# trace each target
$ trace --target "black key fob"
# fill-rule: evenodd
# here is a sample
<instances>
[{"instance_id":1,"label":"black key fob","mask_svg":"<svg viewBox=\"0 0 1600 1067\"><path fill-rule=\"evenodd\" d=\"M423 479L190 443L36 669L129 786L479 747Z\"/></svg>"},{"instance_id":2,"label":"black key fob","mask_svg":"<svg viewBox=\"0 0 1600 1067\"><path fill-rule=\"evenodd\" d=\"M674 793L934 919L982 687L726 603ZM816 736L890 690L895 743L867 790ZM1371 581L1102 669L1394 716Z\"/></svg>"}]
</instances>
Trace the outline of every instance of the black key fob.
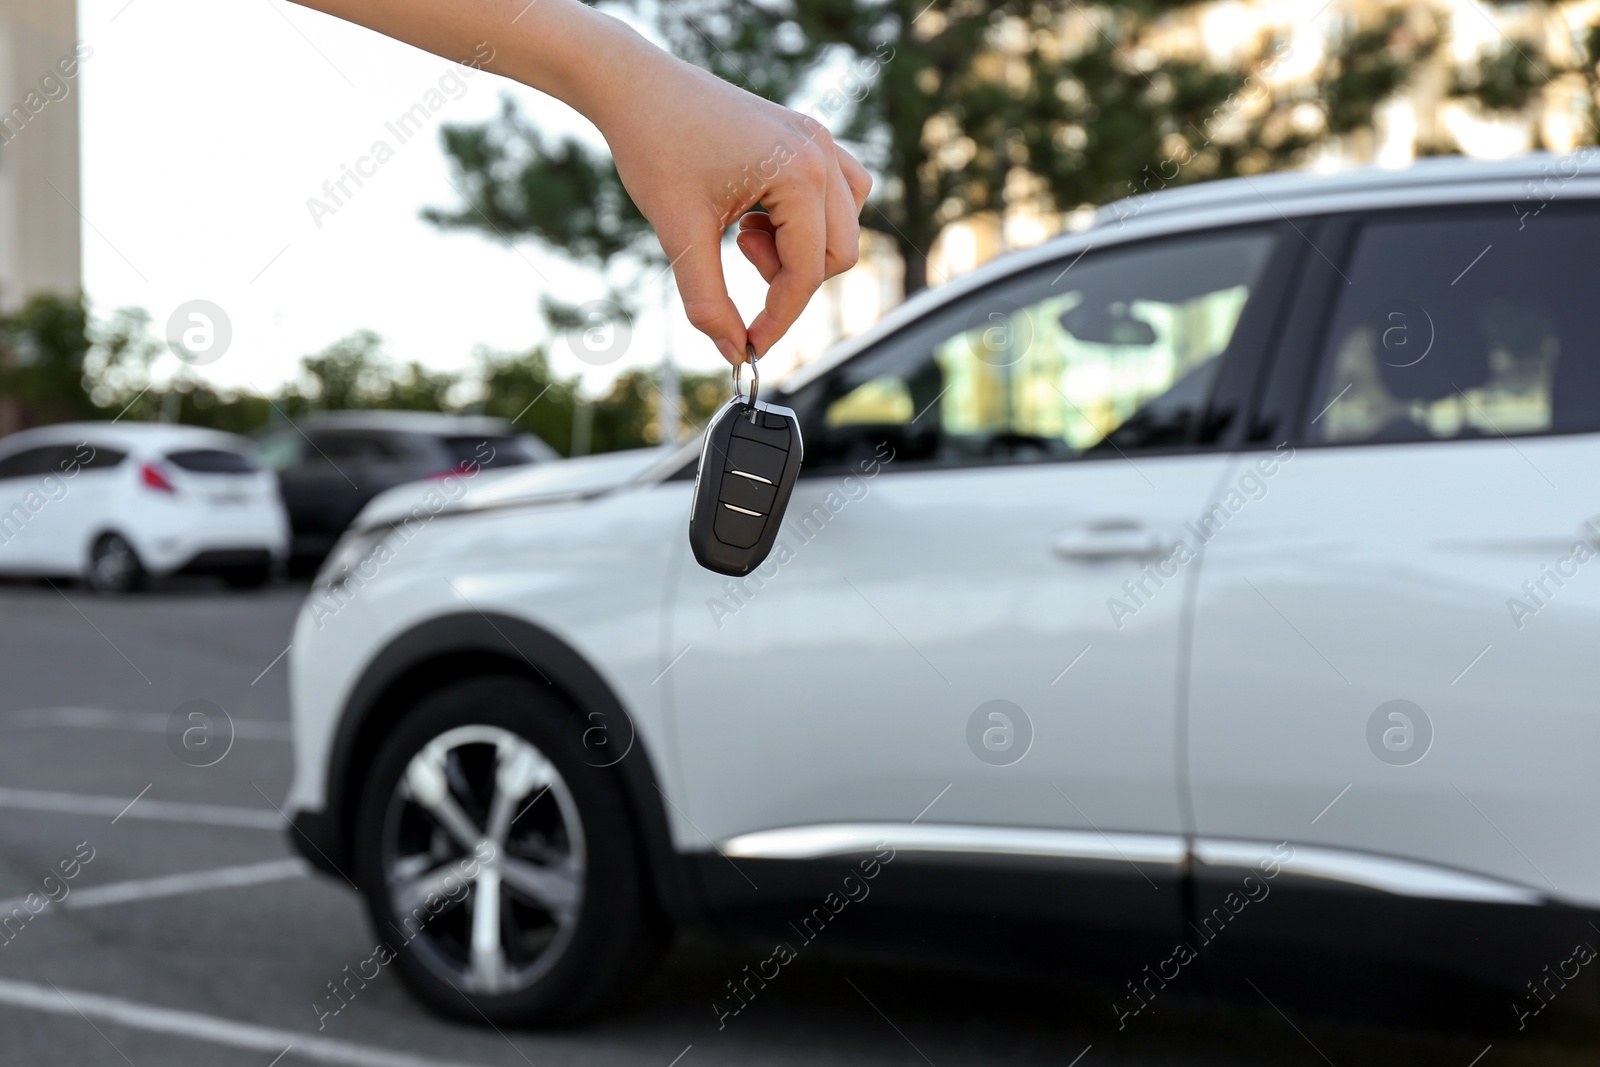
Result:
<instances>
[{"instance_id":1,"label":"black key fob","mask_svg":"<svg viewBox=\"0 0 1600 1067\"><path fill-rule=\"evenodd\" d=\"M747 575L765 560L773 548L802 461L803 449L799 424L793 409L758 401L759 377L751 351L752 384L748 400L739 392L740 368L734 368L735 395L714 416L706 432L697 473L689 529L689 540L696 559L706 569L736 577Z\"/></svg>"}]
</instances>

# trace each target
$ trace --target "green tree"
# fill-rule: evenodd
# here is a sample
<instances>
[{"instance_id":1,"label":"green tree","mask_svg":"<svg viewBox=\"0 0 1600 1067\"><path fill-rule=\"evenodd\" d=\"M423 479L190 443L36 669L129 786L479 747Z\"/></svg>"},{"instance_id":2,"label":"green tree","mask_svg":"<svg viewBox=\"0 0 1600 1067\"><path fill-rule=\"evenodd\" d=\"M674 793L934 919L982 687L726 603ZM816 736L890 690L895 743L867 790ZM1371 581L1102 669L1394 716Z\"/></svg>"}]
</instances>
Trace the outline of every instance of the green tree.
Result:
<instances>
[{"instance_id":1,"label":"green tree","mask_svg":"<svg viewBox=\"0 0 1600 1067\"><path fill-rule=\"evenodd\" d=\"M89 397L85 380L86 360L91 348L87 312L81 299L38 293L11 314L0 317L0 391L14 408L13 418L24 425L100 417L100 411Z\"/></svg>"},{"instance_id":2,"label":"green tree","mask_svg":"<svg viewBox=\"0 0 1600 1067\"><path fill-rule=\"evenodd\" d=\"M151 316L142 308L126 307L114 312L110 320L90 327L93 343L86 357L83 385L92 403L115 414L126 410L125 418L142 419L152 412L159 411L159 396L150 396L151 366L167 348L150 334Z\"/></svg>"},{"instance_id":3,"label":"green tree","mask_svg":"<svg viewBox=\"0 0 1600 1067\"><path fill-rule=\"evenodd\" d=\"M625 371L616 378L607 392L593 402L590 445L589 452L602 452L661 444L660 406L666 395L660 388L660 372L655 368L636 368ZM730 394L727 375L723 373L691 373L680 375L681 404L679 415L682 423L699 426L704 424Z\"/></svg>"},{"instance_id":4,"label":"green tree","mask_svg":"<svg viewBox=\"0 0 1600 1067\"><path fill-rule=\"evenodd\" d=\"M310 385L310 394L302 394L316 409L326 411L348 410L377 406L389 393L389 365L382 353L382 339L371 330L362 330L336 341L319 352L302 358L302 370Z\"/></svg>"},{"instance_id":5,"label":"green tree","mask_svg":"<svg viewBox=\"0 0 1600 1067\"><path fill-rule=\"evenodd\" d=\"M580 402L579 379L556 377L542 347L521 354L483 353L473 375L431 371L414 361L398 367L384 355L381 337L370 331L356 332L301 360L301 377L270 397L251 392L219 389L191 372L154 384L151 368L167 347L151 335L149 314L138 308L121 308L107 321L92 324L79 300L40 296L0 321L0 417L12 428L72 419L121 418L131 421L170 421L247 434L283 417L296 418L315 411L361 409L418 410L460 413L474 385L482 395L471 409L511 420L564 454L571 450ZM659 444L661 392L657 370L625 371L601 397L581 401L589 424L587 453ZM681 374L680 420L689 424L703 424L729 394L726 373Z\"/></svg>"},{"instance_id":6,"label":"green tree","mask_svg":"<svg viewBox=\"0 0 1600 1067\"><path fill-rule=\"evenodd\" d=\"M430 371L417 361L410 361L396 374L387 379L385 392L377 400L376 406L386 409L444 412L454 410L450 395L462 382L461 374L452 372Z\"/></svg>"},{"instance_id":7,"label":"green tree","mask_svg":"<svg viewBox=\"0 0 1600 1067\"><path fill-rule=\"evenodd\" d=\"M1489 0L1489 7L1503 13L1516 12L1522 16L1509 33L1500 34L1474 58L1473 62L1454 71L1451 95L1472 101L1480 111L1494 117L1521 119L1530 125L1533 147L1548 149L1543 121L1547 108L1566 105L1555 97L1564 87L1581 86L1582 119L1578 131L1580 145L1600 143L1600 25L1574 23L1568 18L1573 9L1537 0L1533 3Z\"/></svg>"},{"instance_id":8,"label":"green tree","mask_svg":"<svg viewBox=\"0 0 1600 1067\"><path fill-rule=\"evenodd\" d=\"M227 432L247 435L267 425L273 415L269 399L256 393L219 390L202 381L186 379L170 385L169 391L158 396L156 402L160 410L170 414L174 421L181 424L202 426Z\"/></svg>"},{"instance_id":9,"label":"green tree","mask_svg":"<svg viewBox=\"0 0 1600 1067\"><path fill-rule=\"evenodd\" d=\"M483 354L479 376L483 389L482 409L485 414L514 420L518 428L534 434L565 456L570 453L573 438L574 418L579 398L576 379L558 379L552 374L546 353L541 347L522 354Z\"/></svg>"}]
</instances>

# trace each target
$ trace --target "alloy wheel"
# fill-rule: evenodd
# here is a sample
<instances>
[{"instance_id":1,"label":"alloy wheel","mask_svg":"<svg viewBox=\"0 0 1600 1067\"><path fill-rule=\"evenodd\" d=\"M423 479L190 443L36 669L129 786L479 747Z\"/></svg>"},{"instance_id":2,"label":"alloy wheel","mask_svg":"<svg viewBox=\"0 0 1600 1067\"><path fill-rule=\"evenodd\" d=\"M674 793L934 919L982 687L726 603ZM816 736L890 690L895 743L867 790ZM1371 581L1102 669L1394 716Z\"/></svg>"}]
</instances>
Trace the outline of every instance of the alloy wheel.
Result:
<instances>
[{"instance_id":1,"label":"alloy wheel","mask_svg":"<svg viewBox=\"0 0 1600 1067\"><path fill-rule=\"evenodd\" d=\"M137 555L130 544L121 536L108 533L97 542L91 555L88 577L88 583L96 592L111 593L127 592L137 586L142 568Z\"/></svg>"},{"instance_id":2,"label":"alloy wheel","mask_svg":"<svg viewBox=\"0 0 1600 1067\"><path fill-rule=\"evenodd\" d=\"M466 993L495 996L527 989L554 965L572 938L582 904L586 866L583 830L576 803L562 775L536 746L518 734L498 726L472 725L453 728L433 738L412 756L394 788L385 817L381 849L384 877L391 907L405 928L397 932L429 970Z\"/></svg>"}]
</instances>

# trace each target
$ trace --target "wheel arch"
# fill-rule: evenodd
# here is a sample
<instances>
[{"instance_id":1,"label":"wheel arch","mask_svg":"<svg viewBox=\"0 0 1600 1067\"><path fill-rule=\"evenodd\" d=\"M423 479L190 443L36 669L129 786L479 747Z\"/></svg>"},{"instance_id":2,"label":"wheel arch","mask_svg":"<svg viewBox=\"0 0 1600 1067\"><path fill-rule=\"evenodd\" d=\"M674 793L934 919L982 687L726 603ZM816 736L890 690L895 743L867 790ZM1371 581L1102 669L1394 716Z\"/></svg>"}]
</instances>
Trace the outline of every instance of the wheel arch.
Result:
<instances>
[{"instance_id":1,"label":"wheel arch","mask_svg":"<svg viewBox=\"0 0 1600 1067\"><path fill-rule=\"evenodd\" d=\"M631 748L614 765L645 853L644 860L655 898L675 922L698 925L701 911L689 872L674 850L655 769L622 702L590 663L562 639L531 622L502 614L473 612L440 617L424 622L391 641L368 666L350 692L333 741L327 771L326 807L321 814L297 821L293 835L312 847L300 849L316 867L342 876L350 854L350 840L362 776L390 727L425 695L455 681L489 672L515 674L549 684L577 721L598 712L608 722L627 722L631 735Z\"/></svg>"}]
</instances>

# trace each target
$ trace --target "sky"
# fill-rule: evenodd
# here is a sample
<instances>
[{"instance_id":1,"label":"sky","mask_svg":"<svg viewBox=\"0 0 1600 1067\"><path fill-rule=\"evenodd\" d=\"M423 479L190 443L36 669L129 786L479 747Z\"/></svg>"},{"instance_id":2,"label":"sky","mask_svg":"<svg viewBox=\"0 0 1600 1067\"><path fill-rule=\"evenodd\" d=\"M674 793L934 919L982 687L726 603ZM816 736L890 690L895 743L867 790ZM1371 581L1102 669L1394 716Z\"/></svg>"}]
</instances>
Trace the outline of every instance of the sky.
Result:
<instances>
[{"instance_id":1,"label":"sky","mask_svg":"<svg viewBox=\"0 0 1600 1067\"><path fill-rule=\"evenodd\" d=\"M585 119L551 98L483 71L465 78L445 60L283 0L79 0L80 37L95 50L80 70L84 287L97 317L129 304L148 309L159 337L173 312L192 300L208 300L226 313L233 336L223 356L193 371L220 385L271 390L296 373L299 358L361 328L378 332L395 361L417 360L434 369L468 370L478 346L513 352L547 339L558 374L582 374L593 392L627 366L657 363L669 344L680 366L704 370L725 367L712 345L688 326L666 277L649 294L626 351L613 363L596 367L578 358L565 337L547 338L538 310L541 292L577 305L605 294L600 277L526 240L513 246L474 232L443 232L420 219L422 207L460 205L438 137L441 124L481 121L493 115L507 92L548 132L571 133L605 144ZM733 297L749 319L759 309L765 287L730 243L724 257ZM824 314L816 304L771 358L780 367L807 343L815 349ZM323 189L371 154L380 139L394 151L385 161L360 164L370 175L336 204ZM418 104L438 106L426 127L403 141L385 126ZM168 355L157 375L180 366Z\"/></svg>"}]
</instances>

